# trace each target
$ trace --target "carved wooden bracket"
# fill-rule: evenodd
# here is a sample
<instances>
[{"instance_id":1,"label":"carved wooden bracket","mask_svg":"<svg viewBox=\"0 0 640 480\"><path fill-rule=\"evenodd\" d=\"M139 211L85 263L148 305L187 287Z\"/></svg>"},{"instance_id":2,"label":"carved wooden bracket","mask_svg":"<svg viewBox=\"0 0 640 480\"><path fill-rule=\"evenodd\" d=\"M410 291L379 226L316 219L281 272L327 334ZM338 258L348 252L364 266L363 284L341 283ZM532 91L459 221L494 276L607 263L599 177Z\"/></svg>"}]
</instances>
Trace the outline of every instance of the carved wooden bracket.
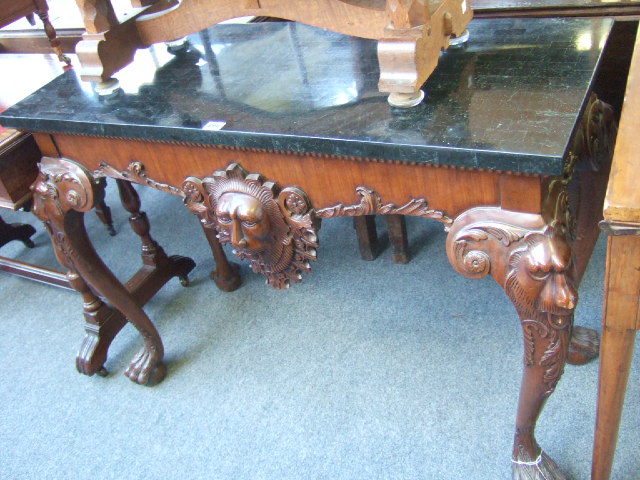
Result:
<instances>
[{"instance_id":1,"label":"carved wooden bracket","mask_svg":"<svg viewBox=\"0 0 640 480\"><path fill-rule=\"evenodd\" d=\"M580 159L580 168L589 168L594 171L599 171L611 162L617 134L617 125L613 108L606 103L599 100L596 94L592 93L586 107L573 141L571 151Z\"/></svg>"}]
</instances>

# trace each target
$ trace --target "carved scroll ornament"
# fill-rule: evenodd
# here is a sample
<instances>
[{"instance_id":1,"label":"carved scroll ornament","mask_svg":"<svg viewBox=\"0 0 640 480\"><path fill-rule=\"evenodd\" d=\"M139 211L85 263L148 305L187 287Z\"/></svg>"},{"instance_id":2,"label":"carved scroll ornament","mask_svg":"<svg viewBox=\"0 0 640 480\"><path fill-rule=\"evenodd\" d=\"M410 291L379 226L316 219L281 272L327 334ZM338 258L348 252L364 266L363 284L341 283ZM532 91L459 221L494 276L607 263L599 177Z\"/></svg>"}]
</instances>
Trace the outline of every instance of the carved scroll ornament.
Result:
<instances>
[{"instance_id":1,"label":"carved scroll ornament","mask_svg":"<svg viewBox=\"0 0 640 480\"><path fill-rule=\"evenodd\" d=\"M423 198L414 198L405 204L399 207L390 203L384 204L381 197L374 191L361 186L356 188L356 193L362 197L358 204L350 205L339 204L334 206L317 210L316 215L321 218L332 218L344 216L352 216L373 215L377 214L386 215L396 214L397 215L408 215L437 220L444 224L447 231L454 221L441 211L429 209L427 200Z\"/></svg>"}]
</instances>

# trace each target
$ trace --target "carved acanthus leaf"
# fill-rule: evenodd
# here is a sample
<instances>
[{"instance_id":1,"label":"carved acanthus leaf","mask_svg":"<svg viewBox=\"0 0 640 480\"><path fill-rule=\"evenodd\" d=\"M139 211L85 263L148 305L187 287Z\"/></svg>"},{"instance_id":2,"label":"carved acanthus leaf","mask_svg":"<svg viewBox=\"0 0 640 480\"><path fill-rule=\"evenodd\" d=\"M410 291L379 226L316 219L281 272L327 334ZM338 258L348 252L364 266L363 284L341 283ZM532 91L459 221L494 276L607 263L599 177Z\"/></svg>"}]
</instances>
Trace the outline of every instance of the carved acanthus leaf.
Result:
<instances>
[{"instance_id":1,"label":"carved acanthus leaf","mask_svg":"<svg viewBox=\"0 0 640 480\"><path fill-rule=\"evenodd\" d=\"M150 177L146 174L144 165L140 162L133 162L128 165L127 170L119 170L105 162L100 162L100 167L94 173L95 176L104 176L112 178L124 180L148 186L161 191L176 195L185 196L182 190L171 185L158 182Z\"/></svg>"},{"instance_id":2,"label":"carved acanthus leaf","mask_svg":"<svg viewBox=\"0 0 640 480\"><path fill-rule=\"evenodd\" d=\"M356 188L357 194L361 196L359 204L349 205L339 204L331 207L327 207L316 211L316 216L320 218L331 218L349 216L373 215L378 214L389 215L393 214L400 215L408 215L437 220L444 224L446 228L452 226L453 220L441 211L429 209L427 200L423 198L414 198L405 204L399 207L392 203L384 204L380 195L374 191L362 186Z\"/></svg>"}]
</instances>

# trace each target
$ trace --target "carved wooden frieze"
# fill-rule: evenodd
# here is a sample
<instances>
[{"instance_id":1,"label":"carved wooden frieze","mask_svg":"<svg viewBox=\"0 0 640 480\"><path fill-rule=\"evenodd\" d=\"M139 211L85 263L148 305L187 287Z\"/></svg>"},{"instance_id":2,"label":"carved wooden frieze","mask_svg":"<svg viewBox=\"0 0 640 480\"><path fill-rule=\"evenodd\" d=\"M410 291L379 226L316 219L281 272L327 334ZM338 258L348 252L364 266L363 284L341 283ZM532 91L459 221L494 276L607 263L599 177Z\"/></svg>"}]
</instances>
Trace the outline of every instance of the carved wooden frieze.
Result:
<instances>
[{"instance_id":1,"label":"carved wooden frieze","mask_svg":"<svg viewBox=\"0 0 640 480\"><path fill-rule=\"evenodd\" d=\"M258 174L249 174L235 162L224 171L217 171L210 177L201 180L191 177L183 183L185 202L192 211L199 215L207 228L216 228L220 242L233 244L236 257L248 260L254 272L265 274L268 284L278 289L288 288L291 281L301 282L303 272L310 272L310 261L316 260L316 249L318 245L317 228L310 202L304 192L294 187L280 189L274 182L266 181Z\"/></svg>"},{"instance_id":2,"label":"carved wooden frieze","mask_svg":"<svg viewBox=\"0 0 640 480\"><path fill-rule=\"evenodd\" d=\"M317 210L316 215L320 218L331 218L345 216L375 215L376 214L389 215L393 214L417 216L437 220L444 224L446 229L453 223L453 220L441 211L430 209L425 198L415 198L400 207L390 203L384 204L380 196L374 191L361 186L356 188L356 193L362 197L358 204L350 205L339 204L334 206Z\"/></svg>"},{"instance_id":3,"label":"carved wooden frieze","mask_svg":"<svg viewBox=\"0 0 640 480\"><path fill-rule=\"evenodd\" d=\"M161 191L172 194L182 196L184 195L182 190L176 187L158 182L150 177L146 174L144 165L139 161L129 163L127 170L119 170L105 162L100 162L100 166L94 173L95 176L104 176L112 178L119 179L148 186Z\"/></svg>"}]
</instances>

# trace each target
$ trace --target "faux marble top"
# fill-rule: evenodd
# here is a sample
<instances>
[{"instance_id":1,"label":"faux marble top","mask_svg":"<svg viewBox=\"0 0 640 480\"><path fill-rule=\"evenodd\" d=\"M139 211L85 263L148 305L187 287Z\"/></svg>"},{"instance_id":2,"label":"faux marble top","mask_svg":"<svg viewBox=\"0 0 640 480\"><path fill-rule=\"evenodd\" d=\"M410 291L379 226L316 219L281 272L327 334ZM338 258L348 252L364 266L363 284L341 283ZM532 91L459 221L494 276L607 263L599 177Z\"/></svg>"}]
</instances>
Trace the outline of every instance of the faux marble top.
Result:
<instances>
[{"instance_id":1,"label":"faux marble top","mask_svg":"<svg viewBox=\"0 0 640 480\"><path fill-rule=\"evenodd\" d=\"M561 174L570 141L585 103L611 24L609 19L510 19L474 20L470 25L470 41L465 45L442 52L438 68L424 86L426 97L420 106L407 110L391 108L377 88L378 70L375 41L354 38L291 22L215 26L190 37L191 49L174 57L160 44L138 54L135 61L118 74L122 89L111 96L99 97L89 83L79 80L77 68L68 71L0 115L0 124L24 130L199 143L265 149L345 155L555 175Z\"/></svg>"}]
</instances>

